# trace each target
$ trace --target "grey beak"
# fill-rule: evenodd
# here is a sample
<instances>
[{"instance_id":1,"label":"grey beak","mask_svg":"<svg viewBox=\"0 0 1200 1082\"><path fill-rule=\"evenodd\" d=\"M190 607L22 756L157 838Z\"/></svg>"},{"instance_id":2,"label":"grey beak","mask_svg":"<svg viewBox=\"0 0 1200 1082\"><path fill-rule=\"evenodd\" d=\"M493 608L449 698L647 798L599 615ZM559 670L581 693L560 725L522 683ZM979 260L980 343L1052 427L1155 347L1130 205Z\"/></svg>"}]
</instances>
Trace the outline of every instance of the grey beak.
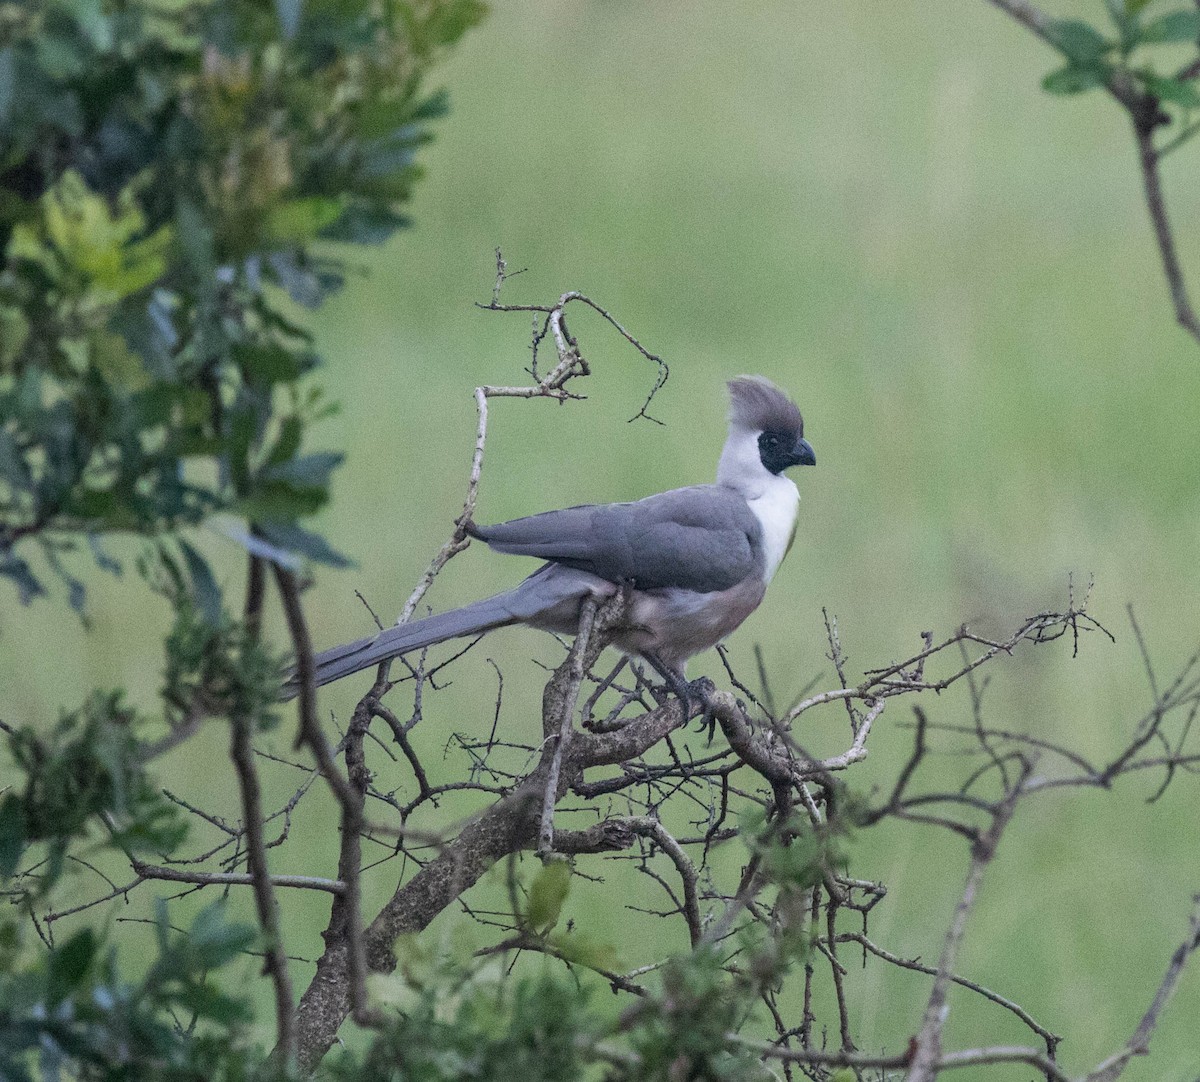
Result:
<instances>
[{"instance_id":1,"label":"grey beak","mask_svg":"<svg viewBox=\"0 0 1200 1082\"><path fill-rule=\"evenodd\" d=\"M804 438L800 438L796 443L792 453L792 461L794 465L816 465L816 459L814 451L810 444Z\"/></svg>"}]
</instances>

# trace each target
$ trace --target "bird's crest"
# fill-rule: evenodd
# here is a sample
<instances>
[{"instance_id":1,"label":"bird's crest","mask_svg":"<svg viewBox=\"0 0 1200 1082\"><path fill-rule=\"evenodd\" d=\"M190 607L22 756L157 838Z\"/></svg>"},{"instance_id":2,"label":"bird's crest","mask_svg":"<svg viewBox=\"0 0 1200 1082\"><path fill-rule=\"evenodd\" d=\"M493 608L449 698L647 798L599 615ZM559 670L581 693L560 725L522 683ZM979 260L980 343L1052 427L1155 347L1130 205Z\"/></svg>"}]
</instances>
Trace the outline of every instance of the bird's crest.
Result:
<instances>
[{"instance_id":1,"label":"bird's crest","mask_svg":"<svg viewBox=\"0 0 1200 1082\"><path fill-rule=\"evenodd\" d=\"M733 423L754 431L787 432L799 437L803 435L803 420L799 409L785 393L768 380L760 376L740 376L728 382L731 404L730 419Z\"/></svg>"}]
</instances>

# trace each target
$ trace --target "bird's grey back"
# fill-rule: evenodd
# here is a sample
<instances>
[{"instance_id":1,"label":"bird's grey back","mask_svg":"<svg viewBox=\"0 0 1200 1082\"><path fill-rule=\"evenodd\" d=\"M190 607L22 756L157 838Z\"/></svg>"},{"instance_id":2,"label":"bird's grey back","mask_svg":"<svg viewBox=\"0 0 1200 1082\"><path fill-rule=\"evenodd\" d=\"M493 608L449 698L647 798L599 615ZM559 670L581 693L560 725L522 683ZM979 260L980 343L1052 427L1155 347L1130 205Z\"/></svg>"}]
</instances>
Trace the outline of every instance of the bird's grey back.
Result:
<instances>
[{"instance_id":1,"label":"bird's grey back","mask_svg":"<svg viewBox=\"0 0 1200 1082\"><path fill-rule=\"evenodd\" d=\"M497 551L542 559L587 572L614 583L628 583L642 590L676 588L704 592L722 591L763 570L762 532L760 523L740 494L719 485L700 485L672 490L630 503L579 506L535 515L488 527L473 527L472 533Z\"/></svg>"}]
</instances>

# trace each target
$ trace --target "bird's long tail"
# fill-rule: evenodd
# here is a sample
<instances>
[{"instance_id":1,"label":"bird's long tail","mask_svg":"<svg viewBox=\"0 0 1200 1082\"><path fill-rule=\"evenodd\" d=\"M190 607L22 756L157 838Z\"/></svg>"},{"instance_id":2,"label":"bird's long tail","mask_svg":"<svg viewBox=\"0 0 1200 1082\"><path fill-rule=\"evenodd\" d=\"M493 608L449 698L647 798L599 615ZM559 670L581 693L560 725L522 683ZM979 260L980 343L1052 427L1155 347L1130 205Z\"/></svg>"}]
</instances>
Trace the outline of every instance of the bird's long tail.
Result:
<instances>
[{"instance_id":1,"label":"bird's long tail","mask_svg":"<svg viewBox=\"0 0 1200 1082\"><path fill-rule=\"evenodd\" d=\"M514 589L447 612L388 628L375 635L326 650L314 656L315 686L322 686L392 658L445 641L473 635L518 622L536 622L539 615L571 606L589 592L587 585L591 577L546 565ZM281 700L286 701L298 695L299 686L294 669L281 690Z\"/></svg>"}]
</instances>

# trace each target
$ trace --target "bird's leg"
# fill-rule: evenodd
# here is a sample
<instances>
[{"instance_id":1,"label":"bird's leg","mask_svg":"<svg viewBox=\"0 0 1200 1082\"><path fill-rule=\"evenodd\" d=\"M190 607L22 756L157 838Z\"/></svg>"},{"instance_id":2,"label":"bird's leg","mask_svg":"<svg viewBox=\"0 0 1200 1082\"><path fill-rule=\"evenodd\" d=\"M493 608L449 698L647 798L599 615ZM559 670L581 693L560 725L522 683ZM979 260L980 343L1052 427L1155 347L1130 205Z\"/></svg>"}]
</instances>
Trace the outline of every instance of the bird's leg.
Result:
<instances>
[{"instance_id":1,"label":"bird's leg","mask_svg":"<svg viewBox=\"0 0 1200 1082\"><path fill-rule=\"evenodd\" d=\"M677 670L666 664L663 660L653 653L647 651L641 655L647 662L660 676L670 691L687 704L689 697L688 683Z\"/></svg>"},{"instance_id":2,"label":"bird's leg","mask_svg":"<svg viewBox=\"0 0 1200 1082\"><path fill-rule=\"evenodd\" d=\"M685 721L690 718L693 704L700 705L701 731L707 726L709 744L713 740L715 724L711 703L711 696L715 688L710 679L703 677L689 683L678 670L666 664L662 659L648 652L641 655L662 678L669 690L679 698L683 706Z\"/></svg>"},{"instance_id":3,"label":"bird's leg","mask_svg":"<svg viewBox=\"0 0 1200 1082\"><path fill-rule=\"evenodd\" d=\"M647 681L648 687L659 706L664 705L671 693L682 700L686 699L686 684L679 675L657 657L649 653L642 653L641 657L655 672L662 680L667 694L663 693L664 689Z\"/></svg>"}]
</instances>

